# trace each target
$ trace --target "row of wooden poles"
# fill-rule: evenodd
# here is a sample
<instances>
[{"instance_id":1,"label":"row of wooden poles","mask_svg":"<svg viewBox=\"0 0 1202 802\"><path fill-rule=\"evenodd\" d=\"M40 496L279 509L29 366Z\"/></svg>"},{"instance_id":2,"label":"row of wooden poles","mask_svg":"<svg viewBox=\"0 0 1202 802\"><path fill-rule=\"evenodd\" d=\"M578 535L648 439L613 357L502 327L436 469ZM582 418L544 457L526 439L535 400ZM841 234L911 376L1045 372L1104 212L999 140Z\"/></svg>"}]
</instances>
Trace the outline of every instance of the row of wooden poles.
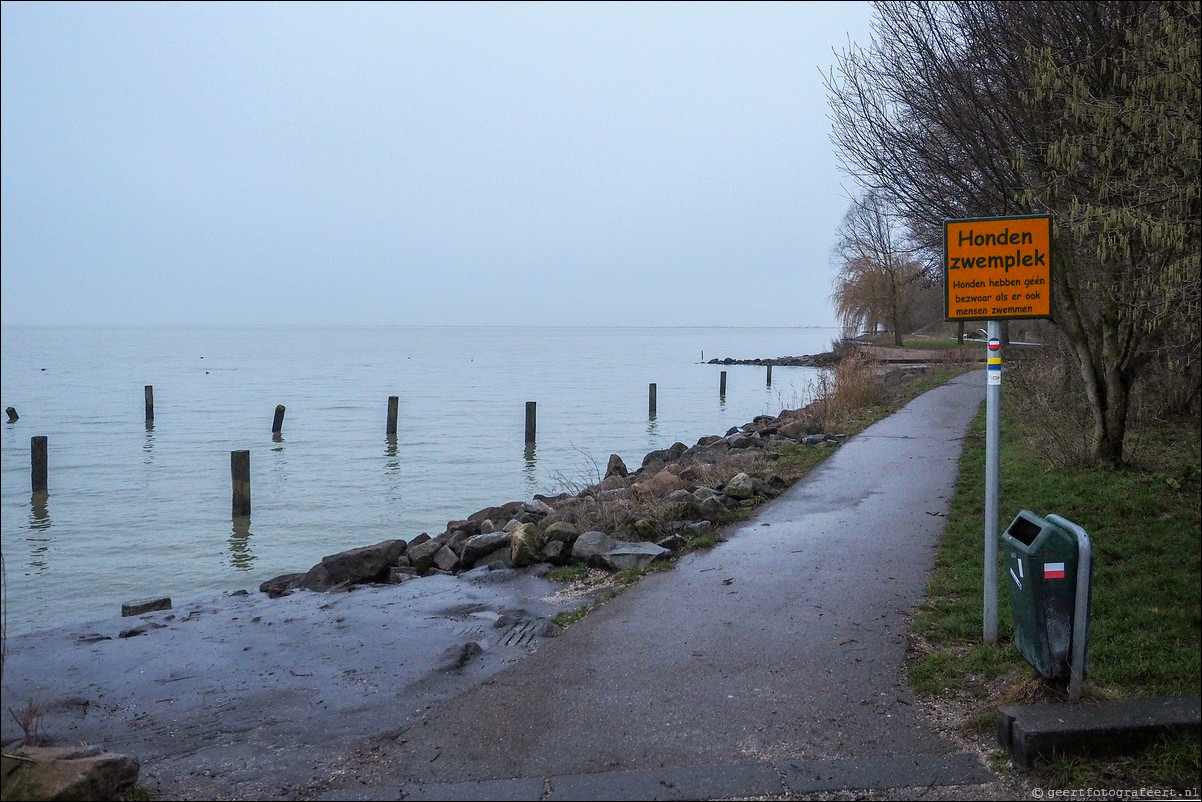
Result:
<instances>
[{"instance_id":1,"label":"row of wooden poles","mask_svg":"<svg viewBox=\"0 0 1202 802\"><path fill-rule=\"evenodd\" d=\"M249 516L251 509L250 474L250 450L233 450L231 454L231 473L233 492L233 515L238 516ZM35 435L31 440L31 474L32 490L34 494L46 494L48 490L48 437ZM537 417L537 403L529 400L525 407L525 441L528 446L536 441ZM399 406L399 396L389 396L386 430L386 436L396 437ZM149 426L154 420L153 385L145 385L145 406L146 422ZM272 425L272 435L281 435L286 408L282 403L276 407ZM653 419L657 416L657 383L650 383L648 391L648 416ZM725 398L727 382L727 371L721 371L719 396ZM772 385L772 364L767 364L767 387ZM15 410L9 406L7 410L10 423L18 418Z\"/></svg>"}]
</instances>

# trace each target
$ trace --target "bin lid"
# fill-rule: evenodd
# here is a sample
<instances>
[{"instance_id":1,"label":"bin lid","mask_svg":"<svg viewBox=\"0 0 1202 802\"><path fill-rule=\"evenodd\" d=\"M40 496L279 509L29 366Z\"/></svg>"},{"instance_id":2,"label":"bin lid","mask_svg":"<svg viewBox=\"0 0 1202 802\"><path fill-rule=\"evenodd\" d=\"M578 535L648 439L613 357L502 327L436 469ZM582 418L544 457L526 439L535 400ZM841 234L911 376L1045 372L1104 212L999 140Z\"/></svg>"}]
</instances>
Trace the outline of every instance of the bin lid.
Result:
<instances>
[{"instance_id":1,"label":"bin lid","mask_svg":"<svg viewBox=\"0 0 1202 802\"><path fill-rule=\"evenodd\" d=\"M1020 510L1018 514L1007 528L1003 536L1019 543L1026 547L1031 548L1039 537L1053 525L1041 517L1027 510Z\"/></svg>"},{"instance_id":2,"label":"bin lid","mask_svg":"<svg viewBox=\"0 0 1202 802\"><path fill-rule=\"evenodd\" d=\"M1034 514L1026 510L1022 510L1002 535L1002 540L1007 547L1030 557L1039 555L1066 552L1075 553L1077 549L1077 541L1071 532L1052 521Z\"/></svg>"}]
</instances>

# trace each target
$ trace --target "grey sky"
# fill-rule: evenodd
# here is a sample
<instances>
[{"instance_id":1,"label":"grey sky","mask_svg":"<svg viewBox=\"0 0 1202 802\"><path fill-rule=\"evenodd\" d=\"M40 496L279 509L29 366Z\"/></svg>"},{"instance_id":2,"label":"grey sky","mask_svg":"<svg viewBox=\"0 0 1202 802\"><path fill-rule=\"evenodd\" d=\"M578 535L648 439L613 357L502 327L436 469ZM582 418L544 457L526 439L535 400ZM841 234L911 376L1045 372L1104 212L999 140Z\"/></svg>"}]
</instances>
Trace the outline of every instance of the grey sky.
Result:
<instances>
[{"instance_id":1,"label":"grey sky","mask_svg":"<svg viewBox=\"0 0 1202 802\"><path fill-rule=\"evenodd\" d=\"M866 3L603 4L68 4L4 2L2 14L2 262L0 312L5 323L180 323L648 325L831 325L829 248L847 203L833 158L822 77L849 39L867 42L871 9Z\"/></svg>"}]
</instances>

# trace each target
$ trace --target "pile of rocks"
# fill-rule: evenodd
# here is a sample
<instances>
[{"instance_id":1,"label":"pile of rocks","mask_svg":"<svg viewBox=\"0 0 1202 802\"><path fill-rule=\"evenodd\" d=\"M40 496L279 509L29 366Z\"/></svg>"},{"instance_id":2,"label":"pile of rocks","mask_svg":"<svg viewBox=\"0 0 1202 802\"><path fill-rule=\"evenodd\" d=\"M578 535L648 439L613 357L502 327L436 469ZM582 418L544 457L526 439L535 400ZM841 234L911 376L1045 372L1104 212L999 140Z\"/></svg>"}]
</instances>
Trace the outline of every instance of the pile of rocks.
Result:
<instances>
[{"instance_id":1,"label":"pile of rocks","mask_svg":"<svg viewBox=\"0 0 1202 802\"><path fill-rule=\"evenodd\" d=\"M822 368L831 367L840 361L841 357L837 352L824 352L820 354L772 358L737 359L728 357L721 359L716 358L709 360L707 364L724 365L753 365L764 366L769 365L791 367L813 367Z\"/></svg>"},{"instance_id":2,"label":"pile of rocks","mask_svg":"<svg viewBox=\"0 0 1202 802\"><path fill-rule=\"evenodd\" d=\"M777 456L787 448L821 447L836 444L840 438L810 431L801 411L784 411L778 417L762 416L721 436L706 436L690 447L678 442L669 448L648 453L639 469L631 473L617 454L609 458L605 478L574 495L540 496L480 510L464 520L451 521L437 537L423 533L410 541L390 540L330 555L304 573L283 574L261 584L260 590L274 598L298 589L325 591L365 583L396 583L431 574L453 574L486 565L522 568L539 562L562 565L572 561L616 571L642 567L687 548L691 539L732 518L736 511L777 496L789 483L771 469ZM721 474L713 468L740 455L761 457L740 462L764 467L753 476L742 470L724 481L705 483L703 478ZM599 508L627 514L602 516L615 523L608 532L581 524L596 520Z\"/></svg>"}]
</instances>

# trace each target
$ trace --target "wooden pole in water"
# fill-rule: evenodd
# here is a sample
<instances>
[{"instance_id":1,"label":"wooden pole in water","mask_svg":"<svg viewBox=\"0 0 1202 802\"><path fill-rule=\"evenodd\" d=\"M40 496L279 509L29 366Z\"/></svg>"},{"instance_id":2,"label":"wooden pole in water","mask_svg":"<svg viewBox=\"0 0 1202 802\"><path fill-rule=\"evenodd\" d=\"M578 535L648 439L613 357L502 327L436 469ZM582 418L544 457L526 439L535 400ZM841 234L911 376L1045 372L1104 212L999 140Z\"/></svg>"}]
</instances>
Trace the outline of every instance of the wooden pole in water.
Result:
<instances>
[{"instance_id":1,"label":"wooden pole in water","mask_svg":"<svg viewBox=\"0 0 1202 802\"><path fill-rule=\"evenodd\" d=\"M47 493L48 461L47 454L48 440L46 436L33 436L31 440L31 469L32 491L36 493Z\"/></svg>"},{"instance_id":2,"label":"wooden pole in water","mask_svg":"<svg viewBox=\"0 0 1202 802\"><path fill-rule=\"evenodd\" d=\"M153 385L147 385L144 387L145 407L145 419L147 423L152 423L154 420L154 412L153 389Z\"/></svg>"},{"instance_id":3,"label":"wooden pole in water","mask_svg":"<svg viewBox=\"0 0 1202 802\"><path fill-rule=\"evenodd\" d=\"M657 387L656 383L650 383L648 399L649 410L648 414L650 419L656 418L657 414Z\"/></svg>"},{"instance_id":4,"label":"wooden pole in water","mask_svg":"<svg viewBox=\"0 0 1202 802\"><path fill-rule=\"evenodd\" d=\"M720 371L720 397L724 397L726 393L727 377L727 371Z\"/></svg>"},{"instance_id":5,"label":"wooden pole in water","mask_svg":"<svg viewBox=\"0 0 1202 802\"><path fill-rule=\"evenodd\" d=\"M397 432L397 424L399 404L399 396L388 396L388 408L386 430L386 435L396 436Z\"/></svg>"},{"instance_id":6,"label":"wooden pole in water","mask_svg":"<svg viewBox=\"0 0 1202 802\"><path fill-rule=\"evenodd\" d=\"M16 422L19 418L18 414L14 407L8 406L5 411L8 416L8 422L11 423Z\"/></svg>"},{"instance_id":7,"label":"wooden pole in water","mask_svg":"<svg viewBox=\"0 0 1202 802\"><path fill-rule=\"evenodd\" d=\"M766 376L766 386L772 386L772 362L767 363Z\"/></svg>"},{"instance_id":8,"label":"wooden pole in water","mask_svg":"<svg viewBox=\"0 0 1202 802\"><path fill-rule=\"evenodd\" d=\"M282 426L286 410L285 405L280 404L276 406L272 428L272 434L280 434L282 430Z\"/></svg>"},{"instance_id":9,"label":"wooden pole in water","mask_svg":"<svg viewBox=\"0 0 1202 802\"><path fill-rule=\"evenodd\" d=\"M248 516L251 512L250 467L250 450L231 451L231 470L233 490L233 499L232 510L234 516Z\"/></svg>"},{"instance_id":10,"label":"wooden pole in water","mask_svg":"<svg viewBox=\"0 0 1202 802\"><path fill-rule=\"evenodd\" d=\"M525 426L525 441L527 444L536 442L536 402L532 401L526 402Z\"/></svg>"}]
</instances>

